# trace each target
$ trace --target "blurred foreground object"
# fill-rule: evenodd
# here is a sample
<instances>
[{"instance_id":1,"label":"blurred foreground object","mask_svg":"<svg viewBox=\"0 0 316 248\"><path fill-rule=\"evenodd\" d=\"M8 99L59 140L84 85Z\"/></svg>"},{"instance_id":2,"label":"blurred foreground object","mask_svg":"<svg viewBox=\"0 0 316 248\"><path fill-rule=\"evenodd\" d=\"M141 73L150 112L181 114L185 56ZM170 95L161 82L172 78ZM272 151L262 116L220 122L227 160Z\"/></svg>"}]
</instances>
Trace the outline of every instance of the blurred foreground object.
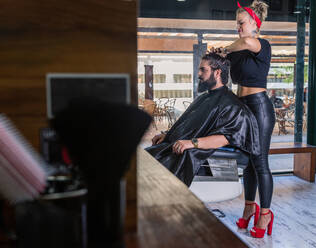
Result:
<instances>
[{"instance_id":1,"label":"blurred foreground object","mask_svg":"<svg viewBox=\"0 0 316 248\"><path fill-rule=\"evenodd\" d=\"M11 122L4 114L0 114L0 239L1 245L7 245L12 244L16 241L15 224L15 207L26 202L30 202L40 197L40 193L44 192L46 185L46 181L48 169L44 161L40 157L39 155L24 138Z\"/></svg>"},{"instance_id":2,"label":"blurred foreground object","mask_svg":"<svg viewBox=\"0 0 316 248\"><path fill-rule=\"evenodd\" d=\"M73 100L65 110L61 111L51 123L61 141L69 152L70 157L74 164L79 167L87 186L88 192L87 200L88 232L88 247L124 247L124 243L122 238L125 204L125 182L122 178L129 167L130 160L137 146L146 130L151 122L151 117L147 114L139 109L135 106L105 102L100 101L93 98L78 98Z\"/></svg>"}]
</instances>

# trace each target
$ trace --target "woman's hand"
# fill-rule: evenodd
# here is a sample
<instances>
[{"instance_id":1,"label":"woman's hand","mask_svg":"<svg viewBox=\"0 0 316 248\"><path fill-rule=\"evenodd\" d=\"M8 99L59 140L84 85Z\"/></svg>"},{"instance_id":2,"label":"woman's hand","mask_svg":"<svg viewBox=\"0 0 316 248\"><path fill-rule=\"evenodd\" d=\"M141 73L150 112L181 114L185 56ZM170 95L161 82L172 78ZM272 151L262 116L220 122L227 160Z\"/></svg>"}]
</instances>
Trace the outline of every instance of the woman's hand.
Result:
<instances>
[{"instance_id":1,"label":"woman's hand","mask_svg":"<svg viewBox=\"0 0 316 248\"><path fill-rule=\"evenodd\" d=\"M163 133L161 134L155 135L152 140L152 145L160 144L164 139L166 135L167 134L163 134Z\"/></svg>"},{"instance_id":2,"label":"woman's hand","mask_svg":"<svg viewBox=\"0 0 316 248\"><path fill-rule=\"evenodd\" d=\"M174 153L178 154L178 155L183 153L185 150L189 149L194 148L194 146L191 141L192 140L177 140L179 141L175 142L172 148Z\"/></svg>"},{"instance_id":3,"label":"woman's hand","mask_svg":"<svg viewBox=\"0 0 316 248\"><path fill-rule=\"evenodd\" d=\"M227 56L227 52L226 48L222 47L214 48L213 46L210 51L211 52L217 53L219 55L223 57L226 57Z\"/></svg>"}]
</instances>

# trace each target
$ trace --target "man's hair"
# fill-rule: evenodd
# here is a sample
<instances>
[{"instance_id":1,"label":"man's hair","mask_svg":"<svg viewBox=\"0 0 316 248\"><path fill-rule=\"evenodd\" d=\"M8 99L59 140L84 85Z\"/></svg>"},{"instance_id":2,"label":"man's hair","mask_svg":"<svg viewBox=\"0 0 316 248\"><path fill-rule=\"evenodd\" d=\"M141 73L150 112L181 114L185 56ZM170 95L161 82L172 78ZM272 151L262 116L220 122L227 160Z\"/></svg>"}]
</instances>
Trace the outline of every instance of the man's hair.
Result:
<instances>
[{"instance_id":1,"label":"man's hair","mask_svg":"<svg viewBox=\"0 0 316 248\"><path fill-rule=\"evenodd\" d=\"M223 84L227 84L228 83L229 73L229 69L230 63L228 59L217 54L218 53L211 52L207 52L202 58L202 60L207 60L209 63L210 67L214 70L220 69L221 71L220 77Z\"/></svg>"}]
</instances>

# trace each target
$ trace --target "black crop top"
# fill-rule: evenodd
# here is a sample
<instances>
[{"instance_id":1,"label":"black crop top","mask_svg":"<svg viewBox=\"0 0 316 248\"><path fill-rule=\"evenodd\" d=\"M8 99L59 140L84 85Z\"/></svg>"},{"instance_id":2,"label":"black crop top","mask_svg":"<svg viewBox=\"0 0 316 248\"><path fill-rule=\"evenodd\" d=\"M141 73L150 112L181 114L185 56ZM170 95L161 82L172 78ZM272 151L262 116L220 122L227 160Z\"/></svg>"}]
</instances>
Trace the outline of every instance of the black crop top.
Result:
<instances>
[{"instance_id":1,"label":"black crop top","mask_svg":"<svg viewBox=\"0 0 316 248\"><path fill-rule=\"evenodd\" d=\"M261 45L261 50L257 53L252 52L248 50L244 50L228 54L227 57L230 61L231 65L230 70L231 77L234 84L240 84L241 86L262 88L266 88L267 84L267 80L268 72L270 67L271 55L271 46L267 40L258 38Z\"/></svg>"}]
</instances>

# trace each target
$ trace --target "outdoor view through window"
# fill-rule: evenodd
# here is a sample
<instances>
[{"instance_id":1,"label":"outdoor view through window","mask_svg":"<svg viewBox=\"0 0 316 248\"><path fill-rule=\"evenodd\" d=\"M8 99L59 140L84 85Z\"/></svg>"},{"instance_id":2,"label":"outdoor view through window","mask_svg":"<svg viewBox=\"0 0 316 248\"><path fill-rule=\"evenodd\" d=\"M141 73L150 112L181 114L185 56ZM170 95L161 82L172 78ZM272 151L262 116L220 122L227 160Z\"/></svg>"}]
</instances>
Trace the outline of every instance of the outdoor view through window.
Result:
<instances>
[{"instance_id":1,"label":"outdoor view through window","mask_svg":"<svg viewBox=\"0 0 316 248\"><path fill-rule=\"evenodd\" d=\"M141 0L138 21L138 91L139 105L154 117L154 122L145 139L149 144L154 134L167 130L185 110L197 95L197 87L198 81L197 77L200 55L213 47L226 47L239 37L236 28L236 16L237 2L230 0L215 1L164 0L160 1L150 0ZM267 91L274 104L276 115L276 123L273 131L272 142L293 142L295 137L301 137L304 142L306 138L306 128L308 65L308 33L309 25L306 21L298 21L299 13L296 1L284 0L269 1L265 1L269 6L268 17L260 29L260 37L268 40L272 48L272 57L270 70L268 76ZM293 171L293 158L289 155L272 155L269 159L274 161L270 165L273 172ZM295 130L295 110L298 104L302 104L302 132ZM299 82L304 93L303 102L296 102L297 90L296 86ZM304 57L305 65L296 67L297 56ZM296 73L304 71L304 81L296 81ZM251 1L239 1L244 6L250 5ZM233 91L237 90L236 85L229 84ZM304 49L299 50L298 45L303 43Z\"/></svg>"}]
</instances>

